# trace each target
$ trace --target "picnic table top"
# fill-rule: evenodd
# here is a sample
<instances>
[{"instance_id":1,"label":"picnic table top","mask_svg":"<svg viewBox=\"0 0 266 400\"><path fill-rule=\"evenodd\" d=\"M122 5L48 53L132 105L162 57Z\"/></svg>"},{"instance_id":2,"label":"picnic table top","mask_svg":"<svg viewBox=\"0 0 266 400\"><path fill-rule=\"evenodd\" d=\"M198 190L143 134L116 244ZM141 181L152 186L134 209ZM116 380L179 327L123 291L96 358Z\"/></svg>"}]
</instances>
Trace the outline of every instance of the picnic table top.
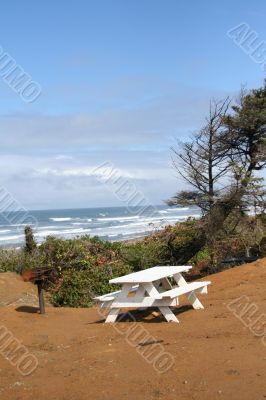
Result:
<instances>
[{"instance_id":1,"label":"picnic table top","mask_svg":"<svg viewBox=\"0 0 266 400\"><path fill-rule=\"evenodd\" d=\"M150 268L116 278L110 280L109 283L144 283L148 283L167 277L171 276L177 273L185 272L192 268L191 266L156 266L151 268Z\"/></svg>"}]
</instances>

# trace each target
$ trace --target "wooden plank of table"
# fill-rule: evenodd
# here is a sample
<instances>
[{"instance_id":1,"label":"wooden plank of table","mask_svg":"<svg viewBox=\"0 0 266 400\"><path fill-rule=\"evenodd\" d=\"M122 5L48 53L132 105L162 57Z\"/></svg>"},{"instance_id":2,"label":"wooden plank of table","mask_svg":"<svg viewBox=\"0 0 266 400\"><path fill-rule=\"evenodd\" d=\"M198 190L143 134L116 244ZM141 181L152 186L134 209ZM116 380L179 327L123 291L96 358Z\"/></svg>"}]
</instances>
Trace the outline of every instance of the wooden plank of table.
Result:
<instances>
[{"instance_id":1,"label":"wooden plank of table","mask_svg":"<svg viewBox=\"0 0 266 400\"><path fill-rule=\"evenodd\" d=\"M109 283L148 283L167 277L172 276L175 274L187 271L191 269L191 266L157 266L147 269L143 270L123 276L116 278L110 280Z\"/></svg>"},{"instance_id":2,"label":"wooden plank of table","mask_svg":"<svg viewBox=\"0 0 266 400\"><path fill-rule=\"evenodd\" d=\"M198 282L193 282L177 287L175 287L170 290L160 293L156 296L154 296L154 298L161 299L168 297L173 298L189 293L196 291L202 290L212 283L209 281L200 281Z\"/></svg>"}]
</instances>

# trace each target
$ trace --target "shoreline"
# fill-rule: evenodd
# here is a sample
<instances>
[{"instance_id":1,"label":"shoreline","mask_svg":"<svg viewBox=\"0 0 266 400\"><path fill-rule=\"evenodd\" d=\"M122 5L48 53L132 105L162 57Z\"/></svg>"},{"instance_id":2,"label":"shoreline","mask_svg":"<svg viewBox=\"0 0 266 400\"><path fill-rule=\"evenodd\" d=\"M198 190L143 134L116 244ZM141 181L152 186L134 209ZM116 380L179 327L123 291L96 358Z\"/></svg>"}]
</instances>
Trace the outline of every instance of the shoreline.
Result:
<instances>
[{"instance_id":1,"label":"shoreline","mask_svg":"<svg viewBox=\"0 0 266 400\"><path fill-rule=\"evenodd\" d=\"M122 240L108 240L100 238L101 241L106 242L113 243L117 243L134 244L148 237L152 236L152 234L145 234L135 238ZM23 244L15 246L16 245L8 244L4 245L0 245L0 251L2 250L19 251L23 249L25 245L25 243L23 243ZM81 239L86 235L82 236L74 236L70 238L58 237L51 235L51 236L61 240L68 240ZM38 247L43 243L44 243L47 238L47 236L41 243L37 243L37 247ZM91 239L97 236L90 236Z\"/></svg>"},{"instance_id":2,"label":"shoreline","mask_svg":"<svg viewBox=\"0 0 266 400\"><path fill-rule=\"evenodd\" d=\"M152 215L148 209L140 213L138 209L133 213L129 212L127 207L107 208L58 210L54 211L50 210L37 211L33 212L32 217L39 223L32 226L35 239L37 243L42 243L47 236L53 236L57 238L70 239L86 235L91 237L98 236L101 240L111 242L125 242L130 241L148 236L157 230L162 229L166 226L186 221L189 217L196 218L200 217L198 208L192 207L172 207L162 206ZM15 224L6 222L0 212L0 248L6 248L10 247L15 248L23 246L24 240L24 232L25 224Z\"/></svg>"}]
</instances>

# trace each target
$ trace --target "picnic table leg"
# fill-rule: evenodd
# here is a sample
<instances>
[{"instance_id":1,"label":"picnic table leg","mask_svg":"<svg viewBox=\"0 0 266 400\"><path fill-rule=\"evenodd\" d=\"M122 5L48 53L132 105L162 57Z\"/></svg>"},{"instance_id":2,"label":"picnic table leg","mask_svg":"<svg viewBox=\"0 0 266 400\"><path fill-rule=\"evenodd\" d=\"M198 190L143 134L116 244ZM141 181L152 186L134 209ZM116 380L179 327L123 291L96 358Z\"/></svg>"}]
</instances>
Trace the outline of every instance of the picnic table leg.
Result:
<instances>
[{"instance_id":1,"label":"picnic table leg","mask_svg":"<svg viewBox=\"0 0 266 400\"><path fill-rule=\"evenodd\" d=\"M122 301L126 299L129 293L131 288L132 288L133 284L124 284L122 287L121 292L117 297L115 301ZM120 310L120 308L119 308L114 307L113 309L111 305L111 309L107 317L106 318L105 323L114 323L116 320Z\"/></svg>"},{"instance_id":2,"label":"picnic table leg","mask_svg":"<svg viewBox=\"0 0 266 400\"><path fill-rule=\"evenodd\" d=\"M105 321L105 323L111 323L115 322L119 313L120 308L112 308L109 313Z\"/></svg>"},{"instance_id":3,"label":"picnic table leg","mask_svg":"<svg viewBox=\"0 0 266 400\"><path fill-rule=\"evenodd\" d=\"M158 308L168 322L176 322L178 323L179 321L174 314L170 309L168 306L159 306ZM152 283L146 283L143 285L150 296L154 296L159 294L159 293Z\"/></svg>"},{"instance_id":4,"label":"picnic table leg","mask_svg":"<svg viewBox=\"0 0 266 400\"><path fill-rule=\"evenodd\" d=\"M194 309L204 309L204 307L197 297L194 291L190 292L192 293L187 294L187 297L190 302L192 305Z\"/></svg>"},{"instance_id":5,"label":"picnic table leg","mask_svg":"<svg viewBox=\"0 0 266 400\"><path fill-rule=\"evenodd\" d=\"M159 291L157 292L161 292L167 290L171 290L172 288L172 287L169 280L167 278L163 278L159 280L154 283L154 287Z\"/></svg>"},{"instance_id":6,"label":"picnic table leg","mask_svg":"<svg viewBox=\"0 0 266 400\"><path fill-rule=\"evenodd\" d=\"M162 307L158 307L160 311L163 315L167 321L168 322L174 322L179 323L179 321L175 315L174 314L169 307L165 306L160 306Z\"/></svg>"},{"instance_id":7,"label":"picnic table leg","mask_svg":"<svg viewBox=\"0 0 266 400\"><path fill-rule=\"evenodd\" d=\"M186 296L188 300L191 304L194 309L203 309L204 307L197 297L194 291L190 292L191 293L186 294ZM183 276L179 273L174 275L173 276L173 277L178 285L181 286L187 285L187 283Z\"/></svg>"},{"instance_id":8,"label":"picnic table leg","mask_svg":"<svg viewBox=\"0 0 266 400\"><path fill-rule=\"evenodd\" d=\"M145 288L140 284L135 294L134 299L142 299L144 297L145 293ZM142 311L146 310L148 308L146 307L140 307L139 310Z\"/></svg>"},{"instance_id":9,"label":"picnic table leg","mask_svg":"<svg viewBox=\"0 0 266 400\"><path fill-rule=\"evenodd\" d=\"M163 289L167 290L171 290L172 288L172 286L168 278L164 278L161 280Z\"/></svg>"}]
</instances>

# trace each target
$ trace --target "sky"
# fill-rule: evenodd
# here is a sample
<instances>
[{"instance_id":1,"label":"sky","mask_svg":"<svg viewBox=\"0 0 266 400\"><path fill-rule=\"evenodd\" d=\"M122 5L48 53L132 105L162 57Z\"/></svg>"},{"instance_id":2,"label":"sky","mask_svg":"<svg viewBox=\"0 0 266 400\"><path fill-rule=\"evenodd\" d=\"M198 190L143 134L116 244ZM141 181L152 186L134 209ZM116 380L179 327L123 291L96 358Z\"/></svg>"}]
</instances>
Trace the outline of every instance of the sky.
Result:
<instances>
[{"instance_id":1,"label":"sky","mask_svg":"<svg viewBox=\"0 0 266 400\"><path fill-rule=\"evenodd\" d=\"M262 67L226 33L243 22L255 32L259 41L266 42L266 0L241 1L191 0L78 0L38 2L27 0L1 4L0 43L0 132L0 186L6 188L20 204L29 209L42 209L117 206L126 206L109 187L101 181L96 172L101 164L109 162L153 204L160 204L185 185L171 165L171 147L178 147L178 140L186 140L203 125L211 98L221 99L227 96L236 97L242 85L252 89L262 85L265 74ZM1 72L1 57L6 54L40 87L40 95L29 103L12 85L8 85Z\"/></svg>"}]
</instances>

